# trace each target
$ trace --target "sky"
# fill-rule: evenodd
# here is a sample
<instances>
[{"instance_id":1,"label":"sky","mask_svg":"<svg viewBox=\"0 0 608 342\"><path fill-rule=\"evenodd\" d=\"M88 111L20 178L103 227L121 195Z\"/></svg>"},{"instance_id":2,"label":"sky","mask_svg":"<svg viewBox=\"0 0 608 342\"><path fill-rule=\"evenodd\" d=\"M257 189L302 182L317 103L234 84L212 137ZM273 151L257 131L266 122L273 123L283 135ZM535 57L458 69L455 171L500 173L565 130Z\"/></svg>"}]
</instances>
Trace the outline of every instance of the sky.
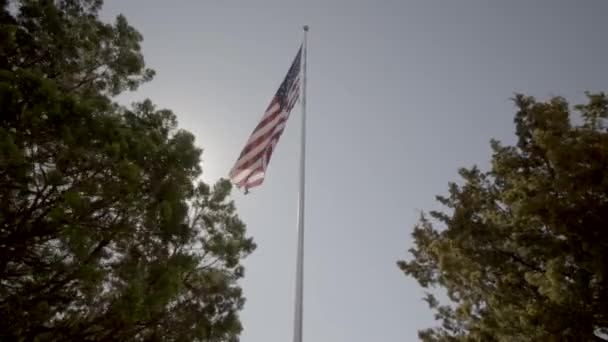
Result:
<instances>
[{"instance_id":1,"label":"sky","mask_svg":"<svg viewBox=\"0 0 608 342\"><path fill-rule=\"evenodd\" d=\"M226 176L291 64L302 39L302 24L310 25L308 45L308 111L304 307L304 341L322 342L417 341L417 330L433 325L433 316L422 300L425 291L396 268L396 261L408 257L407 250L412 247L411 232L421 212L438 208L434 196L446 193L448 182L456 181L459 167L477 165L487 169L490 156L490 138L513 143L513 94L522 93L544 99L560 94L574 104L584 100L584 91L608 91L607 1L521 0L506 1L368 0L231 0L107 0L102 17L110 19L121 12L144 36L143 49L147 64L158 72L154 81L116 100L126 103L150 97L159 107L173 109L181 127L195 133L197 145L203 148L203 180L213 182ZM291 341L293 325L300 110L296 107L273 155L265 183L246 196L236 191L233 196L240 216L259 248L245 260L246 274L242 284L247 301L241 316L244 328L242 342Z\"/></svg>"}]
</instances>

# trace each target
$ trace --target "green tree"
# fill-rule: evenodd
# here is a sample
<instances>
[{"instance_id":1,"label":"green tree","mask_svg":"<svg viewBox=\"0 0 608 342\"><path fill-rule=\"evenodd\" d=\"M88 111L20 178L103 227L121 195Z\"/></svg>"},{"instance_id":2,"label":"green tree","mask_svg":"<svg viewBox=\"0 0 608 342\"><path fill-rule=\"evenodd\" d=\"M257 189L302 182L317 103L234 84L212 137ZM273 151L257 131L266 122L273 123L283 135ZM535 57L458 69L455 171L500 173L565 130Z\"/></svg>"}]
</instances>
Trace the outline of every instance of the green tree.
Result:
<instances>
[{"instance_id":1,"label":"green tree","mask_svg":"<svg viewBox=\"0 0 608 342\"><path fill-rule=\"evenodd\" d=\"M141 35L120 15L114 24L104 24L97 18L102 2L98 0L0 1L0 190L0 341L236 341L241 330L238 314L245 300L237 283L245 271L239 261L255 249L229 198L231 184L223 179L211 187L199 181L201 150L195 147L192 133L178 129L175 115L170 110L159 110L148 100L128 108L113 103L111 97L151 79L154 72L146 68L140 49Z\"/></svg>"},{"instance_id":2,"label":"green tree","mask_svg":"<svg viewBox=\"0 0 608 342\"><path fill-rule=\"evenodd\" d=\"M413 232L415 246L410 251L412 258L397 264L408 275L414 277L422 287L430 289L426 299L441 324L437 327L420 331L418 336L425 341L603 341L608 330L608 127L608 98L603 94L588 94L588 103L571 108L563 98L554 98L547 102L538 102L534 98L518 95L514 100L518 110L515 119L517 142L516 146L506 146L492 140L493 157L490 171L484 172L475 167L461 170L462 182L449 184L449 195L437 198L447 210L423 215ZM437 293L435 287L446 289L448 299L442 304L432 293ZM581 125L574 125L571 121L580 121Z\"/></svg>"}]
</instances>

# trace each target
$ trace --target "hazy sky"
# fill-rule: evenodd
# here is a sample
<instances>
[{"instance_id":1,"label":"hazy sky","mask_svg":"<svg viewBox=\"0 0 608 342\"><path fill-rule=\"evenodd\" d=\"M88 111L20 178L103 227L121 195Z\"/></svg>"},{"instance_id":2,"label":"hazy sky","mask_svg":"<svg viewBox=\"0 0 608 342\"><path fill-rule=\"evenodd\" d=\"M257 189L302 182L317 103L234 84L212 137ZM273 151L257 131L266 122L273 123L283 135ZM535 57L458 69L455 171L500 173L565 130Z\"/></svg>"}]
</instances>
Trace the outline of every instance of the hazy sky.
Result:
<instances>
[{"instance_id":1,"label":"hazy sky","mask_svg":"<svg viewBox=\"0 0 608 342\"><path fill-rule=\"evenodd\" d=\"M417 330L432 324L432 315L422 300L423 290L399 271L395 264L411 246L410 233L420 211L437 207L433 196L445 193L448 181L457 180L457 168L475 164L486 166L490 156L489 141L492 136L507 142L513 141L513 106L509 99L517 91L543 98L558 94L580 102L584 91L608 90L607 1L521 1L465 1L255 0L239 1L215 0L106 0L105 17L123 13L144 36L143 48L148 65L158 72L154 81L120 101L148 98L177 114L181 127L193 132L204 151L203 166L206 181L225 177L291 64L302 37L301 25L309 24L308 145L304 326L304 341L327 342L416 341ZM246 261L246 277L242 283L247 302L242 314L244 342L291 341L295 266L299 113L296 108L273 156L265 184L248 195L234 194L240 215L259 247Z\"/></svg>"}]
</instances>

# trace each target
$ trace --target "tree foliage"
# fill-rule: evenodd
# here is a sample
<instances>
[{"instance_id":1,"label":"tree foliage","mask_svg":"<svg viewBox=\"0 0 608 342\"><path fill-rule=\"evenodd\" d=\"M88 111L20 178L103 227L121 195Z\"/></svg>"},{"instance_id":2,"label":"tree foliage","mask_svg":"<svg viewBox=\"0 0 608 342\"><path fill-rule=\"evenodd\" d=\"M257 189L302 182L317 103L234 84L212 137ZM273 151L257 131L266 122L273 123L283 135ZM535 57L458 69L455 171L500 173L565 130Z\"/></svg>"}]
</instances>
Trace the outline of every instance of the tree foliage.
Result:
<instances>
[{"instance_id":1,"label":"tree foliage","mask_svg":"<svg viewBox=\"0 0 608 342\"><path fill-rule=\"evenodd\" d=\"M588 94L588 103L574 107L581 125L573 125L573 112L563 98L554 98L547 102L539 102L533 98L519 95L514 99L517 109L515 119L517 142L515 146L506 146L496 141L492 142L492 167L485 173L475 167L461 170L462 182L449 184L449 195L438 197L438 201L448 209L442 212L432 212L423 216L413 232L415 247L410 250L412 259L398 263L402 270L426 288L440 287L446 289L449 302L442 304L430 292L425 299L442 325L418 332L423 341L601 341L608 330L608 136L608 97L603 94Z\"/></svg>"},{"instance_id":2,"label":"tree foliage","mask_svg":"<svg viewBox=\"0 0 608 342\"><path fill-rule=\"evenodd\" d=\"M236 341L241 330L238 315L244 300L237 282L244 272L240 260L255 249L229 198L231 184L223 179L211 187L199 180L201 150L195 147L192 133L178 129L175 115L170 110L159 110L148 100L128 108L113 103L111 97L151 79L154 73L146 68L140 49L141 35L120 15L112 25L99 21L100 0L1 0L0 5L0 202L0 331L1 341Z\"/></svg>"}]
</instances>

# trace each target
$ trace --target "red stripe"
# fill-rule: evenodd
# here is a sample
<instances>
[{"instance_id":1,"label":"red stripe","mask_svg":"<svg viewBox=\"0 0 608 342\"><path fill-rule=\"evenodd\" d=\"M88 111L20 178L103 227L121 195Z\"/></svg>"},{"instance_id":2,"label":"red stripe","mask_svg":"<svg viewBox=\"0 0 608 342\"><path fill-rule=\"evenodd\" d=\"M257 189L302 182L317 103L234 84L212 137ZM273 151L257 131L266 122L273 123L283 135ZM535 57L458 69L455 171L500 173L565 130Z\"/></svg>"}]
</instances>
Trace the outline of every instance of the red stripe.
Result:
<instances>
[{"instance_id":1,"label":"red stripe","mask_svg":"<svg viewBox=\"0 0 608 342\"><path fill-rule=\"evenodd\" d=\"M261 185L263 183L264 179L265 178L261 178L257 180L252 182L245 185L247 187L245 188L250 188Z\"/></svg>"},{"instance_id":2,"label":"red stripe","mask_svg":"<svg viewBox=\"0 0 608 342\"><path fill-rule=\"evenodd\" d=\"M251 172L250 175L249 175L239 182L238 185L242 187L245 186L249 187L250 186L249 179L260 173L263 173L264 171L262 165Z\"/></svg>"},{"instance_id":3,"label":"red stripe","mask_svg":"<svg viewBox=\"0 0 608 342\"><path fill-rule=\"evenodd\" d=\"M254 130L252 134L254 133L262 127L266 125L275 118L281 111L280 105L278 109L270 115L262 119L258 124ZM275 96L271 102L267 109L266 108L265 114L269 112L274 105L278 102L278 100Z\"/></svg>"},{"instance_id":4,"label":"red stripe","mask_svg":"<svg viewBox=\"0 0 608 342\"><path fill-rule=\"evenodd\" d=\"M270 115L262 119L258 124L254 130L252 134L254 133L263 127L274 119L281 112L279 106L279 110L276 111ZM299 89L299 77L298 80L293 84L289 93L288 92L288 97L297 89ZM266 108L266 113L276 104L278 103L278 98L275 96L272 100L267 109Z\"/></svg>"},{"instance_id":5,"label":"red stripe","mask_svg":"<svg viewBox=\"0 0 608 342\"><path fill-rule=\"evenodd\" d=\"M293 92L293 88L294 89L297 87L299 87L299 80L298 78L298 82L294 82L292 85L291 90L290 88L290 92Z\"/></svg>"},{"instance_id":6,"label":"red stripe","mask_svg":"<svg viewBox=\"0 0 608 342\"><path fill-rule=\"evenodd\" d=\"M296 85L290 93L288 97L289 98L293 93L294 95L292 101L288 103L288 105L286 109L289 113L291 111L297 101L299 97L299 89L300 91L299 84L297 85Z\"/></svg>"},{"instance_id":7,"label":"red stripe","mask_svg":"<svg viewBox=\"0 0 608 342\"><path fill-rule=\"evenodd\" d=\"M267 150L267 147L266 147L258 153L237 167L237 170L242 170L246 169L250 166L252 165L260 159ZM274 133L268 141L269 146L273 139L278 139L284 130L284 126L283 128L276 132L273 130L269 131L269 133ZM281 121L287 121L287 118L285 118L285 119ZM240 163L240 158L237 162L237 165L239 161Z\"/></svg>"},{"instance_id":8,"label":"red stripe","mask_svg":"<svg viewBox=\"0 0 608 342\"><path fill-rule=\"evenodd\" d=\"M296 103L299 97L299 95L296 95L290 103L288 103L287 110L289 113L292 110Z\"/></svg>"},{"instance_id":9,"label":"red stripe","mask_svg":"<svg viewBox=\"0 0 608 342\"><path fill-rule=\"evenodd\" d=\"M274 126L274 128L270 130L253 141L246 145L241 154L241 155L237 161L237 165L239 163L244 156L252 150L260 145L266 140L274 135L275 131L274 129L279 125L287 121L288 117L287 117L280 119ZM241 168L244 166L239 166L237 167ZM255 155L258 156L259 153ZM255 156L254 157L251 158L255 158Z\"/></svg>"},{"instance_id":10,"label":"red stripe","mask_svg":"<svg viewBox=\"0 0 608 342\"><path fill-rule=\"evenodd\" d=\"M252 135L265 126L281 114L281 106L276 111L271 114L260 121L252 133ZM257 143L260 139L255 139L257 140L246 145L239 158L247 153L256 146L251 147L251 143L257 145ZM299 89L299 82L293 82L296 83L292 86L292 90L289 93L287 97L289 100L290 95L295 91ZM275 96L268 107L266 113L278 102L278 98ZM294 105L296 100L299 95L299 90L296 98L294 101ZM294 106L292 105L288 108L290 109Z\"/></svg>"},{"instance_id":11,"label":"red stripe","mask_svg":"<svg viewBox=\"0 0 608 342\"><path fill-rule=\"evenodd\" d=\"M240 157L237 161L237 165L242 160L241 158L252 150L257 147L268 138L272 138L268 141L269 145L272 142L273 138L278 139L282 133L284 128L277 132L276 133L274 129L270 130L265 134L259 137L255 140L247 144L241 153ZM238 166L236 170L241 171L247 168L257 162L263 155L267 151L267 147L258 153L250 158L243 164ZM291 103L287 104L290 106L288 108L290 111L299 97L299 92L298 92ZM275 127L288 120L288 116L276 122ZM299 85L297 85L294 90L299 90ZM259 124L254 133L258 130L260 125ZM274 113L272 117L277 117Z\"/></svg>"},{"instance_id":12,"label":"red stripe","mask_svg":"<svg viewBox=\"0 0 608 342\"><path fill-rule=\"evenodd\" d=\"M293 94L295 94L295 97L298 97L299 95L299 88L300 90L299 84L297 85L295 85L293 89L290 92L288 98Z\"/></svg>"}]
</instances>

